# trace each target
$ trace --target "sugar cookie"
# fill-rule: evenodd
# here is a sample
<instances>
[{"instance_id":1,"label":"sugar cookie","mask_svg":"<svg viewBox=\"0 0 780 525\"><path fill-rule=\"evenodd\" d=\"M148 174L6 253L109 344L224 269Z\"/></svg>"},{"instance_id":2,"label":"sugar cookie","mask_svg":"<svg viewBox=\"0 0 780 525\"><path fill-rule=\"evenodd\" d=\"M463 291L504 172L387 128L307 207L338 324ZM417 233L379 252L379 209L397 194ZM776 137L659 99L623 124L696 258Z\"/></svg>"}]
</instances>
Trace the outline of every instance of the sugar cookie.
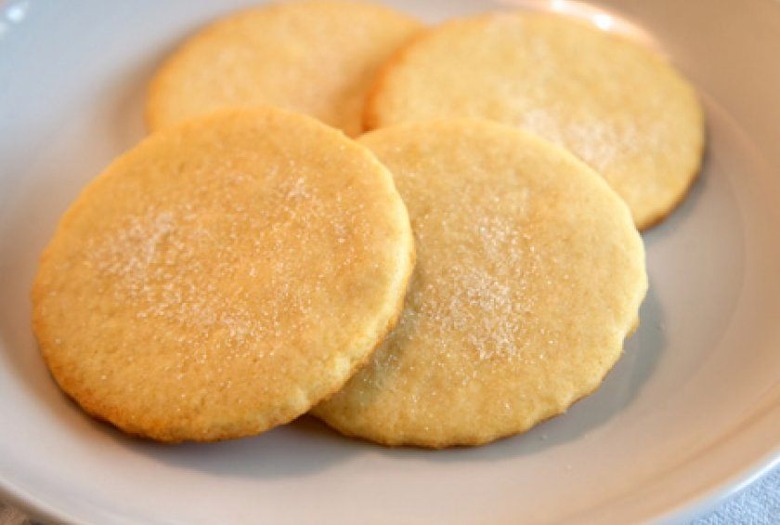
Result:
<instances>
[{"instance_id":1,"label":"sugar cookie","mask_svg":"<svg viewBox=\"0 0 780 525\"><path fill-rule=\"evenodd\" d=\"M130 433L165 441L226 439L254 434L291 420L340 387L367 358L398 318L412 265L413 240L406 211L389 174L368 150L310 117L270 109L219 113L155 133L107 167L84 191L65 214L42 257L33 290L34 328L44 357L59 385L88 412Z\"/></svg>"},{"instance_id":2,"label":"sugar cookie","mask_svg":"<svg viewBox=\"0 0 780 525\"><path fill-rule=\"evenodd\" d=\"M525 128L569 149L597 170L628 203L638 228L647 228L664 218L684 197L700 168L704 138L702 110L693 89L671 66L653 52L625 38L566 17L540 13L510 12L454 20L430 31L400 51L382 72L368 101L365 116L367 130L407 121L453 116L482 117Z\"/></svg>"},{"instance_id":3,"label":"sugar cookie","mask_svg":"<svg viewBox=\"0 0 780 525\"><path fill-rule=\"evenodd\" d=\"M399 325L369 361L338 394L314 408L313 413L341 432L386 444L434 447L480 444L523 431L542 420L560 413L575 401L596 389L621 354L624 338L635 329L639 306L647 289L643 245L625 204L593 170L561 148L511 127L487 122L459 120L398 125L373 132L360 138L392 172L409 211L417 247L417 264Z\"/></svg>"},{"instance_id":4,"label":"sugar cookie","mask_svg":"<svg viewBox=\"0 0 780 525\"><path fill-rule=\"evenodd\" d=\"M361 117L365 95L378 68L400 46L421 29L421 24L412 18L385 7L366 3L332 0L310 0L275 4L242 11L211 24L189 39L167 59L150 85L146 110L147 125L152 131L219 108L260 104L277 106L312 115L352 136L361 133Z\"/></svg>"}]
</instances>

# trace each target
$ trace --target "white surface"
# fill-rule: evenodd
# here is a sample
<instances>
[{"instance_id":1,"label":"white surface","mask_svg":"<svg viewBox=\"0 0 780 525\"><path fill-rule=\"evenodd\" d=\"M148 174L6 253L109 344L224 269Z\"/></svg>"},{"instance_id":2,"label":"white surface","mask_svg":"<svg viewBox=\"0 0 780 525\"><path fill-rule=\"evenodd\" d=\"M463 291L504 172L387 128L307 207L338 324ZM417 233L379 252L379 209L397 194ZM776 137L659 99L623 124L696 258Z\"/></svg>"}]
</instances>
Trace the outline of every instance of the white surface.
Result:
<instances>
[{"instance_id":1,"label":"white surface","mask_svg":"<svg viewBox=\"0 0 780 525\"><path fill-rule=\"evenodd\" d=\"M780 46L780 4L769 0L711 2L707 0L593 3L631 23L614 26L648 40L669 56L701 89L708 113L710 140L705 170L685 203L668 221L646 234L651 290L642 309L642 326L601 389L569 411L523 435L480 448L434 452L411 449L390 450L342 438L309 418L255 438L217 444L166 446L132 440L87 418L58 392L44 367L31 335L28 293L38 257L58 219L80 188L113 158L143 136L141 117L144 87L157 63L183 36L203 22L246 1L38 2L31 0L0 3L0 299L0 488L2 495L42 516L73 523L129 524L266 523L463 523L687 521L780 458L780 182L780 107L777 103L780 82L776 53ZM389 2L431 20L497 6L489 1ZM553 0L535 4L570 9L581 5Z\"/></svg>"},{"instance_id":2,"label":"white surface","mask_svg":"<svg viewBox=\"0 0 780 525\"><path fill-rule=\"evenodd\" d=\"M691 525L727 525L739 523L748 523L752 525L776 525L780 519L780 468L775 468L717 507L710 513L704 515L694 521Z\"/></svg>"}]
</instances>

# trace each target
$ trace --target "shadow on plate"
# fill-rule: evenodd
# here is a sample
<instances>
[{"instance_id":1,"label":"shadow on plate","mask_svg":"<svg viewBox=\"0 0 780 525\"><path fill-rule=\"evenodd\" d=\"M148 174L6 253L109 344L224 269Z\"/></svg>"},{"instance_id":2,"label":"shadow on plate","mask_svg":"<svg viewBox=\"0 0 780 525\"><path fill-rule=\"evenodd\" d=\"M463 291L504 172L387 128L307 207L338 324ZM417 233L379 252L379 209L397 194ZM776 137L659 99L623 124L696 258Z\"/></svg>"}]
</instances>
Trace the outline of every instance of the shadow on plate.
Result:
<instances>
[{"instance_id":1,"label":"shadow on plate","mask_svg":"<svg viewBox=\"0 0 780 525\"><path fill-rule=\"evenodd\" d=\"M331 465L360 458L370 462L381 458L438 463L469 461L495 461L525 455L535 454L578 439L609 421L633 401L654 370L665 347L661 306L651 290L642 308L643 325L629 341L624 355L597 392L574 405L566 414L543 423L524 434L504 439L482 447L469 448L463 447L434 451L411 447L387 448L357 439L343 437L312 416L305 416L292 423L256 437L213 444L199 444L191 443L173 446L152 444L130 444L137 452L152 456L159 461L216 475L241 476L264 479L294 477L327 469Z\"/></svg>"}]
</instances>

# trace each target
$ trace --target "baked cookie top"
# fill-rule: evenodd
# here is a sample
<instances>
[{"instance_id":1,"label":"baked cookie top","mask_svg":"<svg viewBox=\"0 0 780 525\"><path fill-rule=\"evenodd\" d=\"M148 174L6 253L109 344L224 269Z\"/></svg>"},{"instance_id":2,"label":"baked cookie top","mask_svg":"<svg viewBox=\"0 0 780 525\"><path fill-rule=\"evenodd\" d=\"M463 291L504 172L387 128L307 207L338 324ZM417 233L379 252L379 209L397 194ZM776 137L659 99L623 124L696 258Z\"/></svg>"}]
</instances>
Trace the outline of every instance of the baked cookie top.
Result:
<instances>
[{"instance_id":1,"label":"baked cookie top","mask_svg":"<svg viewBox=\"0 0 780 525\"><path fill-rule=\"evenodd\" d=\"M205 27L186 41L164 62L150 85L146 110L147 125L152 131L221 108L262 104L273 105L311 115L353 136L362 132L361 121L365 95L378 68L402 44L420 30L421 24L408 16L379 5L337 0L309 0L274 4L235 13Z\"/></svg>"},{"instance_id":2,"label":"baked cookie top","mask_svg":"<svg viewBox=\"0 0 780 525\"><path fill-rule=\"evenodd\" d=\"M638 228L646 228L661 220L683 199L700 168L704 139L703 113L693 88L661 56L623 37L570 18L544 13L506 12L454 20L432 29L404 48L383 68L368 100L365 116L367 130L407 121L456 116L486 118L525 128L565 147L597 170L628 204Z\"/></svg>"},{"instance_id":3,"label":"baked cookie top","mask_svg":"<svg viewBox=\"0 0 780 525\"><path fill-rule=\"evenodd\" d=\"M624 340L636 327L639 306L647 290L643 243L623 202L593 170L559 147L509 126L470 120L402 124L370 133L360 138L392 172L409 212L416 241L417 263L399 325L369 361L338 394L315 407L313 413L341 432L386 444L437 447L480 444L526 430L538 422L562 412L575 401L595 390L621 354Z\"/></svg>"},{"instance_id":4,"label":"baked cookie top","mask_svg":"<svg viewBox=\"0 0 780 525\"><path fill-rule=\"evenodd\" d=\"M397 320L413 263L413 241L408 216L390 174L367 149L311 118L275 110L222 112L153 134L112 164L85 189L65 214L42 257L33 290L34 329L44 357L60 387L90 413L126 431L162 441L217 440L254 434L293 419L339 388L366 359Z\"/></svg>"}]
</instances>

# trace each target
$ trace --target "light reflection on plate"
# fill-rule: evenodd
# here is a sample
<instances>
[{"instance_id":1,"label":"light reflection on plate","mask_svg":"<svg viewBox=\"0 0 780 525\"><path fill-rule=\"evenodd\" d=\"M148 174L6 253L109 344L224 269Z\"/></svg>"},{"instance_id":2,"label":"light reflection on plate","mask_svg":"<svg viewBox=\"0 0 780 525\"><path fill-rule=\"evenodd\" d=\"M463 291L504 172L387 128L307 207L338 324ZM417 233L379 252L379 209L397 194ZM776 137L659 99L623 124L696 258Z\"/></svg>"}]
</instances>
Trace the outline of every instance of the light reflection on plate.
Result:
<instances>
[{"instance_id":1,"label":"light reflection on plate","mask_svg":"<svg viewBox=\"0 0 780 525\"><path fill-rule=\"evenodd\" d=\"M587 21L602 30L622 35L653 49L659 50L659 46L653 36L637 24L630 21L614 11L588 3L572 0L503 0L500 2L508 7L551 12Z\"/></svg>"}]
</instances>

